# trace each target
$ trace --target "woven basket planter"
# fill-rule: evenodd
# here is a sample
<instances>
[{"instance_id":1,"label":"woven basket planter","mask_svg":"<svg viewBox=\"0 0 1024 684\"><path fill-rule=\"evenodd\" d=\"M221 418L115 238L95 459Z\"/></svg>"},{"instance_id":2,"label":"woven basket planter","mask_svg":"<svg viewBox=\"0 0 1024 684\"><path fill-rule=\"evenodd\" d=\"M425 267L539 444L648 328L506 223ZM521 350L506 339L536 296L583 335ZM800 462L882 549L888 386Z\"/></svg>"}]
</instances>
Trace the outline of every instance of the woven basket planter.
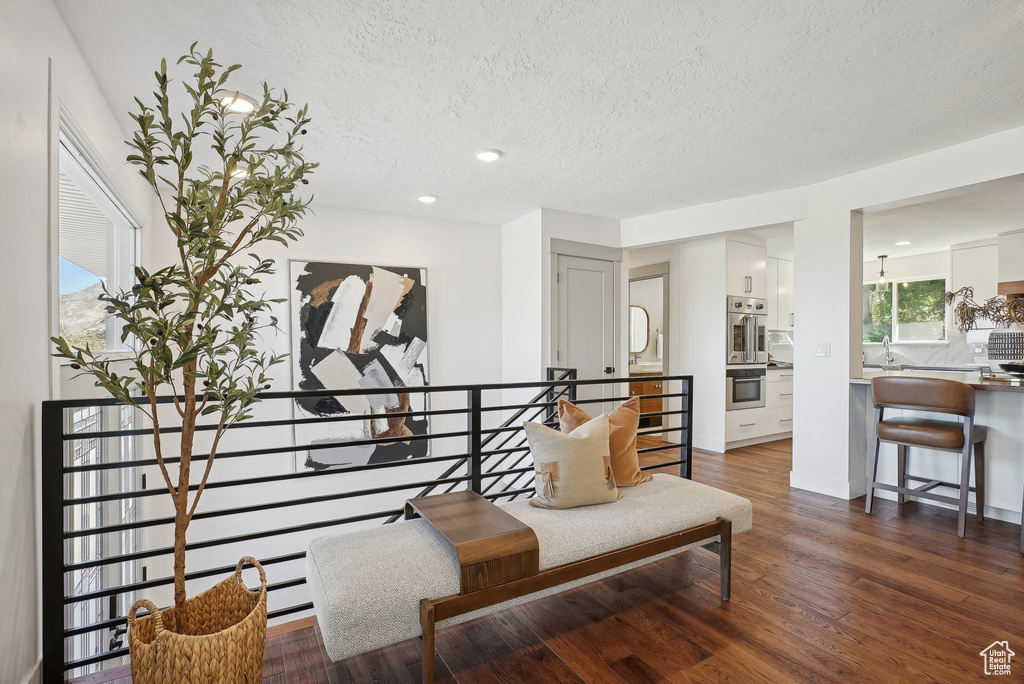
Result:
<instances>
[{"instance_id":1,"label":"woven basket planter","mask_svg":"<svg viewBox=\"0 0 1024 684\"><path fill-rule=\"evenodd\" d=\"M187 633L178 632L173 607L160 612L154 604L144 599L135 602L129 612L127 620L132 679L135 684L236 683L256 684L261 681L267 620L266 574L260 564L250 556L238 561L235 573L208 590L188 599L186 603L191 622ZM242 567L247 562L257 568L262 583L258 591L250 591L242 580ZM136 609L145 607L151 614L136 619Z\"/></svg>"}]
</instances>

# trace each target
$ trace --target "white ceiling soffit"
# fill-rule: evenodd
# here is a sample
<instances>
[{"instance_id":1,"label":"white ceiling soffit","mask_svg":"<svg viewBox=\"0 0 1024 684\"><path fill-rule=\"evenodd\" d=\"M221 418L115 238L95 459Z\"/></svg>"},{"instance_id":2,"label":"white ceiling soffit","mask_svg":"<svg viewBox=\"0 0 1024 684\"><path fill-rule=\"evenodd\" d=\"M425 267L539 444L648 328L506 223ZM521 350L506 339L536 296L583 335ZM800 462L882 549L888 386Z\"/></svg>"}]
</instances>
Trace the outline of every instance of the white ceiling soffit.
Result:
<instances>
[{"instance_id":1,"label":"white ceiling soffit","mask_svg":"<svg viewBox=\"0 0 1024 684\"><path fill-rule=\"evenodd\" d=\"M897 207L868 208L864 210L864 257L866 261L875 259L880 254L896 257L944 250L953 245L993 238L999 234L1024 229L1024 176L1014 176L917 199L913 204L900 203ZM895 246L898 241L911 241L909 246Z\"/></svg>"},{"instance_id":2,"label":"white ceiling soffit","mask_svg":"<svg viewBox=\"0 0 1024 684\"><path fill-rule=\"evenodd\" d=\"M128 129L132 96L152 91L152 74L163 56L171 63L196 39L225 63L242 63L236 86L254 93L263 79L309 105L314 121L305 142L309 157L322 163L311 185L318 203L497 224L542 207L621 218L808 184L907 157L1024 124L1024 6L1017 0L848 0L727 0L711 3L652 0L648 2L483 1L181 0L159 3L134 0L55 0L110 105ZM476 161L474 151L493 146L506 154L492 165ZM416 200L427 192L441 198L427 207Z\"/></svg>"}]
</instances>

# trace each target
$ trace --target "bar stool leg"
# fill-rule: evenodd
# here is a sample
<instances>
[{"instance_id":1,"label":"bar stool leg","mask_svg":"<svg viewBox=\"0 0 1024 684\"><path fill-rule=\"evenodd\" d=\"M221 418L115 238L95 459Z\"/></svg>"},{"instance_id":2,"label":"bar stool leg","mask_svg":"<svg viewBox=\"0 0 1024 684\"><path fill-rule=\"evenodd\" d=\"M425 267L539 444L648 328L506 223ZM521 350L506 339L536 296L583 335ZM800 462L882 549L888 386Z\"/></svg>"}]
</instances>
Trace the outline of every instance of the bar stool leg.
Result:
<instances>
[{"instance_id":1,"label":"bar stool leg","mask_svg":"<svg viewBox=\"0 0 1024 684\"><path fill-rule=\"evenodd\" d=\"M965 444L962 453L962 462L959 494L957 536L961 538L965 537L967 508L970 483L971 459L973 450L970 440L969 422L968 426L965 430Z\"/></svg>"},{"instance_id":2,"label":"bar stool leg","mask_svg":"<svg viewBox=\"0 0 1024 684\"><path fill-rule=\"evenodd\" d=\"M865 514L871 514L874 486L877 479L877 474L878 460L880 445L880 440L876 437L874 441L874 448L872 454L870 471L866 497Z\"/></svg>"},{"instance_id":3,"label":"bar stool leg","mask_svg":"<svg viewBox=\"0 0 1024 684\"><path fill-rule=\"evenodd\" d=\"M978 521L984 521L985 481L985 460L984 441L979 441L974 446L975 491L976 497L976 516Z\"/></svg>"},{"instance_id":4,"label":"bar stool leg","mask_svg":"<svg viewBox=\"0 0 1024 684\"><path fill-rule=\"evenodd\" d=\"M906 467L908 447L905 444L898 445L897 468L897 482L900 487L906 487ZM905 503L907 496L903 493L898 493L897 498L899 504Z\"/></svg>"}]
</instances>

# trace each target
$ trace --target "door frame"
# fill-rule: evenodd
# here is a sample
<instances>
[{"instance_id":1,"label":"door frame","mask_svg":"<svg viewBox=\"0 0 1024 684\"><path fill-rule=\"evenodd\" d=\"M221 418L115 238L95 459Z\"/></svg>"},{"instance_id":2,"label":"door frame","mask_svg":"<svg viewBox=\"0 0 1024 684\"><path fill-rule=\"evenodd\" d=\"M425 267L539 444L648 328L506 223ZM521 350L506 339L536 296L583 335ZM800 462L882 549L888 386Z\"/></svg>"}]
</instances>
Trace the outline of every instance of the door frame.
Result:
<instances>
[{"instance_id":1,"label":"door frame","mask_svg":"<svg viewBox=\"0 0 1024 684\"><path fill-rule=\"evenodd\" d=\"M611 325L614 332L612 344L616 371L611 377L621 377L621 366L625 358L623 354L624 335L621 323L622 318L623 284L621 264L623 249L555 238L551 238L549 248L549 295L550 317L548 321L549 331L548 366L560 367L558 328L559 317L558 296L558 269L560 256L575 257L612 262L613 269L613 300Z\"/></svg>"},{"instance_id":2,"label":"door frame","mask_svg":"<svg viewBox=\"0 0 1024 684\"><path fill-rule=\"evenodd\" d=\"M665 337L668 338L671 322L671 308L670 304L671 290L669 281L670 273L670 262L666 261L658 263L640 266L629 269L627 287L627 298L629 295L629 286L632 282L651 279L659 277L663 278L663 328ZM669 375L671 350L671 345L667 339L663 347L663 356L662 361L663 375ZM631 300L627 299L627 311ZM627 365L629 360L627 346Z\"/></svg>"}]
</instances>

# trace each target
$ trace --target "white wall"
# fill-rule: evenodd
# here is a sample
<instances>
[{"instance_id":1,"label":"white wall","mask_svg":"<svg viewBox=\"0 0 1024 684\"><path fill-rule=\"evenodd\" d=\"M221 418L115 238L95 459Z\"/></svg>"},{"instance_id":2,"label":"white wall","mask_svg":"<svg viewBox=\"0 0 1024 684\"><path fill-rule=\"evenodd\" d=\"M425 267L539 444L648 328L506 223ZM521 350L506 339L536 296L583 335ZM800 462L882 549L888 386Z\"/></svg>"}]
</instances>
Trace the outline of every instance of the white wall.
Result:
<instances>
[{"instance_id":1,"label":"white wall","mask_svg":"<svg viewBox=\"0 0 1024 684\"><path fill-rule=\"evenodd\" d=\"M431 386L500 382L502 377L502 233L497 226L428 219L313 205L315 212L301 223L305 236L288 249L277 245L262 247L260 255L277 260L277 272L266 280L268 297L289 299L291 287L287 260L314 260L427 268L428 354ZM259 503L434 479L450 462L286 481L248 487L208 490L198 510L222 509ZM188 533L191 542L399 508L404 500L420 492L415 488L400 492L326 502L298 507L269 510L240 516L194 521ZM242 554L265 558L304 550L310 539L337 531L329 527L189 552L188 569L192 571L234 563ZM296 472L293 453L216 460L211 481ZM290 427L234 430L221 443L221 451L291 445L294 436ZM282 353L290 351L291 317L287 302L276 310L282 330L266 339L267 347ZM292 418L291 402L275 400L256 405L254 413L257 420L276 420ZM309 601L305 585L270 593L270 610ZM268 567L268 582L274 583L304 576L304 562L294 561ZM464 414L431 417L430 433L464 431L467 419ZM165 264L176 257L173 241L161 231L153 249L152 266ZM432 441L430 456L466 453L466 437ZM429 409L465 408L465 392L431 395ZM169 498L163 495L144 500L145 517L170 516ZM168 546L170 526L148 530L142 543L147 549ZM291 360L276 369L273 390L292 389ZM171 576L170 557L147 561L150 578ZM170 587L146 592L152 600L170 602ZM190 593L208 587L212 581L204 578L189 585ZM519 275L525 283L539 283L539 277ZM539 352L539 340L521 345ZM379 525L381 520L372 520L354 527ZM150 483L158 482L158 473L149 474ZM499 417L490 413L486 427ZM207 445L200 440L196 452ZM501 397L489 397L495 404Z\"/></svg>"},{"instance_id":2,"label":"white wall","mask_svg":"<svg viewBox=\"0 0 1024 684\"><path fill-rule=\"evenodd\" d=\"M694 389L692 433L694 447L717 452L725 452L725 428L726 396L725 383L727 330L726 287L726 240L716 239L684 243L678 247L677 284L671 293L678 303L676 307L678 324L672 328L679 331L673 342L671 366L679 368L680 373L693 376Z\"/></svg>"},{"instance_id":3,"label":"white wall","mask_svg":"<svg viewBox=\"0 0 1024 684\"><path fill-rule=\"evenodd\" d=\"M0 107L0 207L3 249L0 253L0 283L4 292L17 294L2 298L0 313L5 321L17 323L0 334L0 359L4 388L0 402L0 440L5 446L0 452L0 501L4 501L4 513L0 520L0 547L3 551L0 579L0 682L21 682L34 671L38 657L37 516L36 493L38 489L39 441L38 413L40 402L48 397L50 385L49 333L51 296L48 287L51 261L48 237L51 167L51 104L56 112L60 105L50 99L49 63L52 59L54 78L51 88L90 139L92 150L102 161L109 176L122 187L128 200L146 216L150 208L147 196L123 164L126 149L112 116L64 23L49 0L9 0L0 4L0 83L4 84Z\"/></svg>"},{"instance_id":4,"label":"white wall","mask_svg":"<svg viewBox=\"0 0 1024 684\"><path fill-rule=\"evenodd\" d=\"M910 256L889 258L885 259L885 269L886 279L891 283L896 283L903 279L927 276L949 276L951 269L950 254L948 250ZM870 259L863 262L863 283L877 282L879 278L880 263L879 259Z\"/></svg>"},{"instance_id":5,"label":"white wall","mask_svg":"<svg viewBox=\"0 0 1024 684\"><path fill-rule=\"evenodd\" d=\"M616 248L620 246L620 221L614 219L545 208L541 210L542 244L542 338L544 342L542 364L543 368L560 365L553 362L552 305L553 277L551 239L558 239ZM617 306L615 312L617 329L619 333L617 343L617 366L621 371L616 375L626 375L628 342L624 324L624 303L628 301L628 277L623 276L620 262L614 262L613 267L613 277L617 284L616 296Z\"/></svg>"},{"instance_id":6,"label":"white wall","mask_svg":"<svg viewBox=\"0 0 1024 684\"><path fill-rule=\"evenodd\" d=\"M615 248L619 246L619 220L545 208L539 209L502 226L503 301L503 332L506 354L503 362L506 382L531 381L543 378L545 369L552 364L552 240L557 239ZM628 279L622 276L620 262L613 266L618 285L617 296L619 307L616 312L620 322L625 320L624 306L628 299ZM619 368L625 368L627 343L624 325L618 325Z\"/></svg>"},{"instance_id":7,"label":"white wall","mask_svg":"<svg viewBox=\"0 0 1024 684\"><path fill-rule=\"evenodd\" d=\"M504 382L528 382L537 379L544 362L543 311L544 283L541 209L501 226L501 305L502 327L502 369Z\"/></svg>"},{"instance_id":8,"label":"white wall","mask_svg":"<svg viewBox=\"0 0 1024 684\"><path fill-rule=\"evenodd\" d=\"M848 378L859 375L862 349L859 300L862 277L862 230L851 228L852 212L868 207L1024 173L1024 131L1022 127L805 187L720 202L623 220L623 246L630 247L778 222L795 221L795 259L800 265L795 274L795 316L801 323L794 355L794 456L791 482L794 486L846 498L864 494L863 460L850 429L854 401ZM819 345L829 347L828 356L818 356Z\"/></svg>"}]
</instances>

